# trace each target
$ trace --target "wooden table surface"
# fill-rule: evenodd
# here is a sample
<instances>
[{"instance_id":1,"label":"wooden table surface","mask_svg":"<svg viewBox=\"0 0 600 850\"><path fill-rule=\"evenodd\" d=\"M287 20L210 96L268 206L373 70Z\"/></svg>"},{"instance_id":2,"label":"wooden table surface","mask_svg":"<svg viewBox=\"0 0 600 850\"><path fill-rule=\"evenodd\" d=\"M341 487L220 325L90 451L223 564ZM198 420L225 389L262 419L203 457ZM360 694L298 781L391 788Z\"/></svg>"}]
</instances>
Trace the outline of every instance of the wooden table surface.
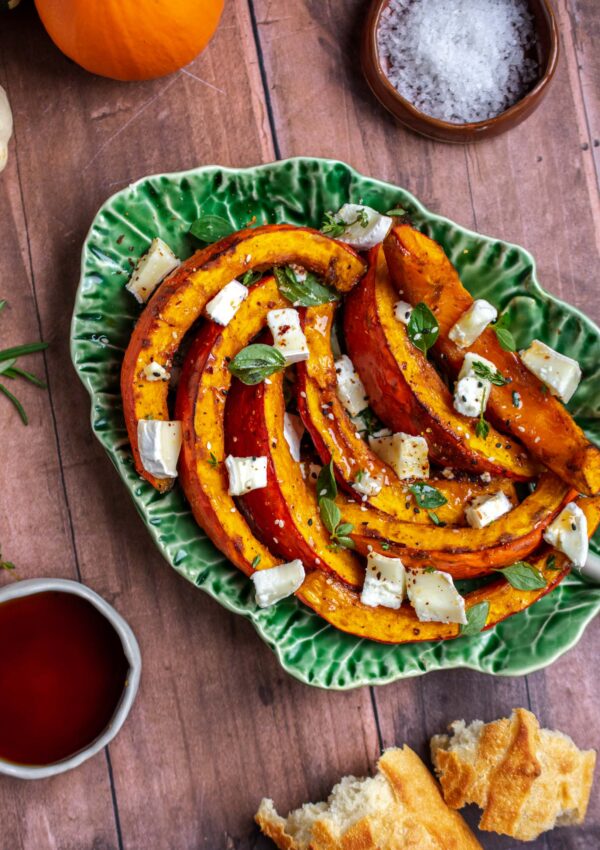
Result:
<instances>
[{"instance_id":1,"label":"wooden table surface","mask_svg":"<svg viewBox=\"0 0 600 850\"><path fill-rule=\"evenodd\" d=\"M542 285L598 319L600 115L600 12L597 0L556 0L563 49L558 74L546 101L525 124L498 139L468 147L442 146L403 131L375 102L360 74L357 43L366 4L363 0L228 0L218 33L203 55L177 74L152 82L125 84L94 77L65 59L49 40L28 3L0 20L0 81L10 96L16 125L7 168L0 178L0 295L10 302L0 321L1 347L42 337L51 344L45 356L28 362L48 377L49 392L23 386L21 393L32 422L25 429L7 402L0 402L0 542L5 557L17 563L19 577L56 576L82 580L108 599L128 619L140 641L144 663L141 690L127 724L109 748L74 772L35 784L0 778L0 850L116 850L267 849L251 820L261 796L270 795L282 809L322 797L341 774L368 772L382 747L406 742L425 755L429 736L457 717L495 719L517 706L531 707L545 724L569 732L582 747L599 746L598 620L589 627L578 646L548 669L521 679L494 678L467 671L437 673L379 688L331 693L303 686L285 674L249 624L224 610L169 569L155 549L113 468L89 430L89 399L71 367L68 349L70 315L79 272L79 250L94 213L107 196L148 173L185 169L204 164L246 166L296 154L341 158L367 174L407 187L432 209L464 225L526 246L536 257ZM600 846L600 779L596 784L585 828L559 830L527 846L541 850L591 850ZM515 848L515 841L479 834L484 848Z\"/></svg>"}]
</instances>

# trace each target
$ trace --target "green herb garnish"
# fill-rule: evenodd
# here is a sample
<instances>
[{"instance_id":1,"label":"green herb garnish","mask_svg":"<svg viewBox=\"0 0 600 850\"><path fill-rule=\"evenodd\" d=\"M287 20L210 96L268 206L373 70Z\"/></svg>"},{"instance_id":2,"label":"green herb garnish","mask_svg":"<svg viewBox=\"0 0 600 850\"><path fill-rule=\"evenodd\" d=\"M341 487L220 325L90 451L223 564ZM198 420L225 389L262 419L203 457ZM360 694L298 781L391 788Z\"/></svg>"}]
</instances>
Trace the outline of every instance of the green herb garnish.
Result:
<instances>
[{"instance_id":1,"label":"green herb garnish","mask_svg":"<svg viewBox=\"0 0 600 850\"><path fill-rule=\"evenodd\" d=\"M337 301L338 295L320 283L317 277L308 271L305 280L300 280L290 266L284 267L275 267L274 272L279 291L286 298L295 306L302 306L309 307Z\"/></svg>"},{"instance_id":2,"label":"green herb garnish","mask_svg":"<svg viewBox=\"0 0 600 850\"><path fill-rule=\"evenodd\" d=\"M437 339L439 334L439 326L435 317L427 305L421 302L416 305L412 309L408 325L408 334L411 341L415 346L425 354L433 346Z\"/></svg>"},{"instance_id":3,"label":"green herb garnish","mask_svg":"<svg viewBox=\"0 0 600 850\"><path fill-rule=\"evenodd\" d=\"M487 600L475 605L468 609L466 613L467 619L467 623L460 626L460 636L471 636L479 634L485 627L490 608L490 604Z\"/></svg>"},{"instance_id":4,"label":"green herb garnish","mask_svg":"<svg viewBox=\"0 0 600 850\"><path fill-rule=\"evenodd\" d=\"M261 556L260 555L256 555L254 559L253 559L251 563L251 566L254 570L259 565L261 560Z\"/></svg>"},{"instance_id":5,"label":"green herb garnish","mask_svg":"<svg viewBox=\"0 0 600 850\"><path fill-rule=\"evenodd\" d=\"M557 566L556 560L556 556L553 554L548 557L546 564L546 569L553 571L559 570L562 568L559 566Z\"/></svg>"},{"instance_id":6,"label":"green herb garnish","mask_svg":"<svg viewBox=\"0 0 600 850\"><path fill-rule=\"evenodd\" d=\"M385 541L380 544L382 549L385 551L387 551L391 548L391 544L388 542Z\"/></svg>"},{"instance_id":7,"label":"green herb garnish","mask_svg":"<svg viewBox=\"0 0 600 850\"><path fill-rule=\"evenodd\" d=\"M3 559L1 553L0 549L0 570L8 571L12 571L16 569L16 567L14 563ZM0 311L6 302L0 302Z\"/></svg>"},{"instance_id":8,"label":"green herb garnish","mask_svg":"<svg viewBox=\"0 0 600 850\"><path fill-rule=\"evenodd\" d=\"M275 347L259 343L250 345L241 350L229 364L229 371L246 385L254 385L260 383L272 374L285 368L286 362L282 353Z\"/></svg>"},{"instance_id":9,"label":"green herb garnish","mask_svg":"<svg viewBox=\"0 0 600 850\"><path fill-rule=\"evenodd\" d=\"M539 589L546 587L547 583L540 571L532 565L523 561L519 561L512 565L502 569L495 570L503 575L507 580L511 586L518 590L527 591Z\"/></svg>"},{"instance_id":10,"label":"green herb garnish","mask_svg":"<svg viewBox=\"0 0 600 850\"><path fill-rule=\"evenodd\" d=\"M414 496L418 506L425 509L436 508L448 503L446 497L436 488L424 482L416 482L408 487Z\"/></svg>"},{"instance_id":11,"label":"green herb garnish","mask_svg":"<svg viewBox=\"0 0 600 850\"><path fill-rule=\"evenodd\" d=\"M430 518L435 525L441 527L445 527L447 523L440 520L437 514L432 510L428 510L427 512Z\"/></svg>"},{"instance_id":12,"label":"green herb garnish","mask_svg":"<svg viewBox=\"0 0 600 850\"><path fill-rule=\"evenodd\" d=\"M194 221L190 228L189 233L201 241L212 243L232 234L236 230L227 219L217 215L208 214L202 216Z\"/></svg>"},{"instance_id":13,"label":"green herb garnish","mask_svg":"<svg viewBox=\"0 0 600 850\"><path fill-rule=\"evenodd\" d=\"M400 207L398 207L387 211L386 215L391 216L403 216L407 214L406 210Z\"/></svg>"},{"instance_id":14,"label":"green herb garnish","mask_svg":"<svg viewBox=\"0 0 600 850\"><path fill-rule=\"evenodd\" d=\"M210 455L208 462L211 467L216 467L220 464L215 454L211 450Z\"/></svg>"},{"instance_id":15,"label":"green herb garnish","mask_svg":"<svg viewBox=\"0 0 600 850\"><path fill-rule=\"evenodd\" d=\"M326 498L332 501L337 495L337 486L335 478L333 460L333 458L326 466L322 467L317 479L316 487L317 499Z\"/></svg>"},{"instance_id":16,"label":"green herb garnish","mask_svg":"<svg viewBox=\"0 0 600 850\"><path fill-rule=\"evenodd\" d=\"M369 223L368 215L365 209L360 209L353 221L346 221L339 219L330 211L324 214L324 220L321 228L321 232L333 238L336 238L342 235L346 229L356 224L360 224L361 228L366 228Z\"/></svg>"},{"instance_id":17,"label":"green herb garnish","mask_svg":"<svg viewBox=\"0 0 600 850\"><path fill-rule=\"evenodd\" d=\"M486 396L484 391L482 398L479 419L475 428L475 432L478 437L485 440L488 436L490 428L489 424L484 417L486 400Z\"/></svg>"},{"instance_id":18,"label":"green herb garnish","mask_svg":"<svg viewBox=\"0 0 600 850\"><path fill-rule=\"evenodd\" d=\"M480 361L473 361L473 371L478 378L485 380L496 386L503 386L510 382L510 379L505 378L498 370L493 370L488 366Z\"/></svg>"},{"instance_id":19,"label":"green herb garnish","mask_svg":"<svg viewBox=\"0 0 600 850\"><path fill-rule=\"evenodd\" d=\"M492 327L495 333L499 343L502 348L507 351L512 352L516 351L516 343L513 335L507 326L509 319L506 313L500 316L500 317Z\"/></svg>"},{"instance_id":20,"label":"green herb garnish","mask_svg":"<svg viewBox=\"0 0 600 850\"><path fill-rule=\"evenodd\" d=\"M259 271L248 270L243 276L240 282L245 286L250 287L262 279L263 273Z\"/></svg>"},{"instance_id":21,"label":"green herb garnish","mask_svg":"<svg viewBox=\"0 0 600 850\"><path fill-rule=\"evenodd\" d=\"M354 526L350 523L342 522L341 512L333 500L325 497L319 500L319 506L321 518L330 535L332 543L330 548L334 550L338 548L347 548L351 549L355 548L354 542L349 535L353 530Z\"/></svg>"}]
</instances>

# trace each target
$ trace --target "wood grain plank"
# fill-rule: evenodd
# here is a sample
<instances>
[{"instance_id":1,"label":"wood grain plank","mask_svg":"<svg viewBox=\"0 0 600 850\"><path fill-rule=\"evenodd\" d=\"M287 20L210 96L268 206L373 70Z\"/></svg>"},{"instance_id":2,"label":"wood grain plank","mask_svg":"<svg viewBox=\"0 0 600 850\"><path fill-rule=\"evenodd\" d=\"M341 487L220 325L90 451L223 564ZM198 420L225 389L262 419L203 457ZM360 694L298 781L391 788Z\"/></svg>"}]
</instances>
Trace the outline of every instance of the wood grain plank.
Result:
<instances>
[{"instance_id":1,"label":"wood grain plank","mask_svg":"<svg viewBox=\"0 0 600 850\"><path fill-rule=\"evenodd\" d=\"M18 578L53 576L73 579L77 577L77 564L72 544L70 520L59 460L50 394L28 384L7 382L25 406L31 423L25 428L7 399L0 399L0 468L2 472L2 497L0 501L0 543L5 557L16 562ZM0 847L10 850L14 848L49 848L77 850L83 846L109 850L118 847L108 774L104 755L81 766L81 770L49 780L27 783L0 776ZM12 143L9 163L0 180L0 243L2 247L3 274L0 284L0 296L9 302L0 316L0 348L39 339L40 332L35 292L32 285L28 236L19 181L19 164L16 146ZM45 373L44 355L35 355L23 360L22 365L43 378ZM4 66L4 40L0 32L0 83L12 93ZM58 340L50 328L46 337L53 347ZM13 580L6 574L0 574L0 584Z\"/></svg>"},{"instance_id":2,"label":"wood grain plank","mask_svg":"<svg viewBox=\"0 0 600 850\"><path fill-rule=\"evenodd\" d=\"M596 47L600 41L600 17L597 4L592 0L568 0L567 6L562 8L562 24L567 27L566 16L569 15L569 24L565 34L565 39L570 39L574 47L573 54L576 64L584 109L588 135L582 143L582 149L589 152L595 163L597 179L600 185L600 58Z\"/></svg>"},{"instance_id":3,"label":"wood grain plank","mask_svg":"<svg viewBox=\"0 0 600 850\"><path fill-rule=\"evenodd\" d=\"M147 173L215 162L241 166L272 158L273 150L246 2L229 4L216 40L208 51L183 72L165 80L127 86L92 77L60 57L31 17L9 20L10 33L1 36L12 86L26 213L30 225L31 251L44 332L56 339L48 358L66 485L72 511L77 553L83 580L111 601L128 619L140 640L144 661L141 691L128 723L110 749L124 849L264 846L251 820L262 794L271 794L283 808L324 792L348 769L363 772L376 756L377 737L368 690L341 696L306 688L283 674L271 652L246 623L237 620L168 569L155 550L107 459L89 435L89 401L67 364L69 308L77 282L80 245L95 209L108 193ZM17 48L17 26L27 26L27 46ZM60 847L63 837L60 823L52 823L52 839ZM19 835L14 847L38 848ZM46 109L58 90L59 108ZM51 178L45 151L53 150ZM57 802L50 796L46 807L52 812Z\"/></svg>"}]
</instances>

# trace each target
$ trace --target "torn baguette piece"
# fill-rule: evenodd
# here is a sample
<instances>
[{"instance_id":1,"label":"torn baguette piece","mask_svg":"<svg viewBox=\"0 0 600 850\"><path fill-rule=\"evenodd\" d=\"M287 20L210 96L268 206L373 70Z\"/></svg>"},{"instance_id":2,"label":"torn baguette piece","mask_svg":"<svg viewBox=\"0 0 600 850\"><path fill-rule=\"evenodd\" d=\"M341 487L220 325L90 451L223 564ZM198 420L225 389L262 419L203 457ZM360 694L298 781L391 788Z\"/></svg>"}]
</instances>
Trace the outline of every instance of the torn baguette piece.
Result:
<instances>
[{"instance_id":1,"label":"torn baguette piece","mask_svg":"<svg viewBox=\"0 0 600 850\"><path fill-rule=\"evenodd\" d=\"M451 735L435 735L431 741L432 759L441 784L446 803L456 810L473 802L483 810L479 828L526 841L534 840L542 833L557 826L582 823L586 814L593 777L596 755L594 750L580 751L572 740L561 732L541 729L537 718L526 709L515 709L511 716L486 724L477 720L468 725L463 721L456 721L450 725Z\"/></svg>"},{"instance_id":2,"label":"torn baguette piece","mask_svg":"<svg viewBox=\"0 0 600 850\"><path fill-rule=\"evenodd\" d=\"M386 750L378 762L378 771L373 778L358 779L352 776L344 777L334 788L327 802L309 803L284 818L277 814L272 800L263 799L255 818L263 833L272 839L280 850L400 850L411 847L421 850L483 850L458 813L453 811L444 803L437 784L419 757L409 747Z\"/></svg>"}]
</instances>

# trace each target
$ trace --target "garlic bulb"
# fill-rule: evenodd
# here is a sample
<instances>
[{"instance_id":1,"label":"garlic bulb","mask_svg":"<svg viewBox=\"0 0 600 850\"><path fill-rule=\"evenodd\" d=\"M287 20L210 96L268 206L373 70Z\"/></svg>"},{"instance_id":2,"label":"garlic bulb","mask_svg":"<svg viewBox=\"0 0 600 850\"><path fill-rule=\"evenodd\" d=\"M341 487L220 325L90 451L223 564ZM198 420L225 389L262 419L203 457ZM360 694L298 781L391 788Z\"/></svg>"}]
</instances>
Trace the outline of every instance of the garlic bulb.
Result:
<instances>
[{"instance_id":1,"label":"garlic bulb","mask_svg":"<svg viewBox=\"0 0 600 850\"><path fill-rule=\"evenodd\" d=\"M8 156L8 143L12 135L13 127L13 120L9 102L5 91L0 85L0 172L5 168Z\"/></svg>"}]
</instances>

